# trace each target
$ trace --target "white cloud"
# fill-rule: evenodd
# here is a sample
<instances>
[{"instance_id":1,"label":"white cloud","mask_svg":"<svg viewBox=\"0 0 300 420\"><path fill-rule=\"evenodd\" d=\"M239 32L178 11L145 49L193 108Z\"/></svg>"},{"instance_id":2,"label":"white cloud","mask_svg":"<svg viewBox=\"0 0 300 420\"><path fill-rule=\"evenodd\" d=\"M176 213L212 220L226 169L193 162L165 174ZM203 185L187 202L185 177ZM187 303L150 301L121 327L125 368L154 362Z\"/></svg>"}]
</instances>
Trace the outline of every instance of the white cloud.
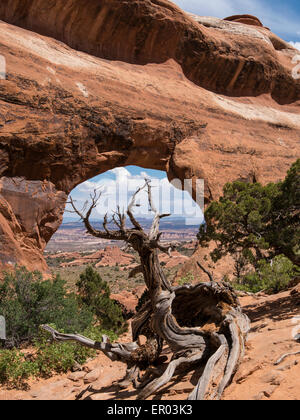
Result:
<instances>
[{"instance_id":1,"label":"white cloud","mask_svg":"<svg viewBox=\"0 0 300 420\"><path fill-rule=\"evenodd\" d=\"M83 183L73 190L71 194L76 203L77 207L80 208L90 199L90 195L96 189L103 192L97 208L91 217L100 219L107 213L111 214L119 205L121 209L126 209L131 198L135 191L144 184L146 178L151 179L154 203L161 213L170 213L174 216L189 219L198 219L194 222L199 224L202 220L202 213L199 207L193 200L187 191L182 191L176 188L168 181L167 177L160 179L151 177L146 171L141 171L139 174L133 175L125 168L114 168L99 180L94 181L90 180ZM139 205L135 210L136 217L151 217L152 215L148 207L147 193L144 191L136 198ZM67 212L66 217L72 217ZM69 204L67 210L71 209Z\"/></svg>"},{"instance_id":2,"label":"white cloud","mask_svg":"<svg viewBox=\"0 0 300 420\"><path fill-rule=\"evenodd\" d=\"M290 41L289 44L290 44L295 48L299 50L300 50L300 42L296 42Z\"/></svg>"}]
</instances>

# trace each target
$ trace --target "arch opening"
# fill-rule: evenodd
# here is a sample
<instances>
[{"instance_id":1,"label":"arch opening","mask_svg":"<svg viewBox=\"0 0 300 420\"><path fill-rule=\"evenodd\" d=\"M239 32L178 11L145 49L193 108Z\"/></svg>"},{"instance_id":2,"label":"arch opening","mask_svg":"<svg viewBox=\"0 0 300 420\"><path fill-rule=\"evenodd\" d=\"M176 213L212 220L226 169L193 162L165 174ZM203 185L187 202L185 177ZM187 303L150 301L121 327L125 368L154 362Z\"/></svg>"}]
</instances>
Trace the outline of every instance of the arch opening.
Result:
<instances>
[{"instance_id":1,"label":"arch opening","mask_svg":"<svg viewBox=\"0 0 300 420\"><path fill-rule=\"evenodd\" d=\"M200 179L197 187L198 197L194 195L195 201L192 197L195 184L192 179L181 180L175 178L169 181L167 173L159 170L130 165L109 170L80 184L72 190L69 196L73 198L78 209L82 209L90 199L90 195L95 191L102 194L98 204L91 214L91 220L95 227L102 228L103 218L107 214L110 220L114 212L118 207L126 213L130 199L137 189L143 185L146 179L151 180L155 205L160 213L171 215L162 221L162 231L166 230L165 237L180 242L194 241L200 225L203 221L204 181ZM85 233L83 225L78 216L74 213L68 199L60 227L50 240L45 250L45 255L56 253L95 251L99 248L112 245L103 240L96 240ZM149 208L146 192L139 197L134 211L137 218L145 228L149 228L153 215Z\"/></svg>"}]
</instances>

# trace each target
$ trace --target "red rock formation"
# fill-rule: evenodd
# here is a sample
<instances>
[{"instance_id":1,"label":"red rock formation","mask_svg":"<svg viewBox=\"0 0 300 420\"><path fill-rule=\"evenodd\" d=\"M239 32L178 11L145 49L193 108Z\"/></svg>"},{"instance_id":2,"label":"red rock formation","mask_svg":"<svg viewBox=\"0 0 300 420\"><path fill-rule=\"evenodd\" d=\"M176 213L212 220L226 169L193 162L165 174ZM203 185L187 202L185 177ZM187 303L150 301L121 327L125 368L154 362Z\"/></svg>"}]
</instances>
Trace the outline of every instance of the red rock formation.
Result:
<instances>
[{"instance_id":1,"label":"red rock formation","mask_svg":"<svg viewBox=\"0 0 300 420\"><path fill-rule=\"evenodd\" d=\"M0 196L0 241L1 245L0 254L0 268L7 268L11 267L18 262L20 264L25 264L34 269L35 264L39 265L42 261L40 253L34 253L32 249L33 247L25 243L20 224L19 224L9 203ZM41 268L46 269L45 263L43 263Z\"/></svg>"},{"instance_id":2,"label":"red rock formation","mask_svg":"<svg viewBox=\"0 0 300 420\"><path fill-rule=\"evenodd\" d=\"M55 259L59 258L64 259L77 259L81 257L81 254L78 252L62 252L55 254L47 255L47 258L51 259Z\"/></svg>"},{"instance_id":3,"label":"red rock formation","mask_svg":"<svg viewBox=\"0 0 300 420\"><path fill-rule=\"evenodd\" d=\"M276 181L284 177L286 170L299 155L300 107L300 81L292 77L293 59L297 51L266 29L223 20L187 15L167 0L77 0L9 0L0 3L0 19L9 23L0 22L0 54L6 58L7 78L0 81L0 160L1 202L8 203L13 220L1 209L2 225L1 260L28 264L37 261L36 268L46 267L41 254L45 245L60 224L67 194L79 183L117 166L134 165L167 171L169 178L205 178L205 200L217 197L225 182L237 179Z\"/></svg>"},{"instance_id":4,"label":"red rock formation","mask_svg":"<svg viewBox=\"0 0 300 420\"><path fill-rule=\"evenodd\" d=\"M293 101L299 99L300 89L294 82L290 73L271 47L267 31L258 38L253 30L253 40L247 36L247 31L241 33L238 39L234 39L227 34L210 31L200 26L171 2L163 0L79 0L75 2L71 0L8 0L0 5L0 19L11 24L60 40L75 49L109 60L118 60L134 64L162 63L170 59L176 60L181 66L186 77L201 87L220 93L241 96L256 95L270 93L279 102ZM258 19L248 15L227 18L228 20L254 22L262 25ZM238 70L239 76L232 84L233 76ZM249 50L255 48L254 56Z\"/></svg>"},{"instance_id":5,"label":"red rock formation","mask_svg":"<svg viewBox=\"0 0 300 420\"><path fill-rule=\"evenodd\" d=\"M53 184L46 181L41 182L37 181L27 181L23 178L11 178L1 177L0 183L0 264L11 265L17 264L24 265L33 270L37 269L46 272L47 266L41 253L50 239L52 235L57 229L62 221L64 204L67 197L65 193L56 191Z\"/></svg>"},{"instance_id":6,"label":"red rock formation","mask_svg":"<svg viewBox=\"0 0 300 420\"><path fill-rule=\"evenodd\" d=\"M223 19L227 21L240 23L254 26L263 27L263 25L261 21L256 17L251 15L246 15L236 15L225 18Z\"/></svg>"},{"instance_id":7,"label":"red rock formation","mask_svg":"<svg viewBox=\"0 0 300 420\"><path fill-rule=\"evenodd\" d=\"M187 243L182 245L182 246L184 249L195 250L195 249L197 246L197 242L198 241L194 240L192 241L191 241Z\"/></svg>"},{"instance_id":8,"label":"red rock formation","mask_svg":"<svg viewBox=\"0 0 300 420\"><path fill-rule=\"evenodd\" d=\"M96 265L96 267L101 267L110 266L108 267L117 266L127 266L127 265L132 263L135 261L135 257L122 251L119 247L115 246L113 247L106 247L102 254L100 260Z\"/></svg>"},{"instance_id":9,"label":"red rock formation","mask_svg":"<svg viewBox=\"0 0 300 420\"><path fill-rule=\"evenodd\" d=\"M159 257L160 262L164 264L166 268L171 268L176 267L185 263L190 259L188 257L181 254L177 251L172 251L174 252L171 252L170 256L166 254L160 254Z\"/></svg>"},{"instance_id":10,"label":"red rock formation","mask_svg":"<svg viewBox=\"0 0 300 420\"><path fill-rule=\"evenodd\" d=\"M123 291L117 294L112 294L111 293L110 298L117 301L124 307L126 312L129 314L133 314L135 313L135 309L138 303L138 299L137 296L132 293L128 291Z\"/></svg>"},{"instance_id":11,"label":"red rock formation","mask_svg":"<svg viewBox=\"0 0 300 420\"><path fill-rule=\"evenodd\" d=\"M61 263L61 267L76 266L80 266L82 265L96 263L95 267L102 267L127 266L131 264L135 261L135 257L122 251L119 247L115 246L111 247L110 246L91 254L83 257L77 258L69 262L65 262Z\"/></svg>"},{"instance_id":12,"label":"red rock formation","mask_svg":"<svg viewBox=\"0 0 300 420\"><path fill-rule=\"evenodd\" d=\"M233 258L229 255L225 257L221 260L216 263L213 262L210 256L210 252L212 252L215 247L215 243L211 243L208 248L204 248L198 247L193 254L178 270L175 277L175 281L179 281L183 278L187 278L196 283L200 281L208 281L208 276L201 270L197 264L198 260L213 276L214 280L219 281L223 280L224 276L228 276L229 279L233 279L234 266L234 262Z\"/></svg>"}]
</instances>

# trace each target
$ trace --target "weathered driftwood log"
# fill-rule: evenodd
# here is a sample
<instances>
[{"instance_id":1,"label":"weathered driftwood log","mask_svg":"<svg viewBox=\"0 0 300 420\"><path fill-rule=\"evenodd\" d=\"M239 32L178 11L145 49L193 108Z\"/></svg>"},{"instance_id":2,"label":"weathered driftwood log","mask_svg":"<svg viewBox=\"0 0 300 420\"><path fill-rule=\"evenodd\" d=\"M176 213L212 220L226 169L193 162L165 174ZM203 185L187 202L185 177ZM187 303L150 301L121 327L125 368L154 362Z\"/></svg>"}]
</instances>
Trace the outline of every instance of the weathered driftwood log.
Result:
<instances>
[{"instance_id":1,"label":"weathered driftwood log","mask_svg":"<svg viewBox=\"0 0 300 420\"><path fill-rule=\"evenodd\" d=\"M92 211L96 206L101 194L94 193L90 207L85 215L77 209L71 198L71 204L74 210L82 219L88 232L94 236L107 239L123 240L139 253L141 264L141 268L149 294L149 299L138 312L132 322L132 343L110 343L105 335L99 343L79 335L61 334L48 326L42 326L58 341L73 340L85 346L100 350L112 360L120 360L128 364L127 375L119 386L128 387L132 382L139 391L138 399L145 399L168 383L179 367L189 369L197 365L203 364L203 371L198 383L188 399L220 399L225 388L230 382L243 355L246 337L250 327L249 319L242 313L237 296L229 284L212 282L189 285L173 288L165 276L158 259L158 251L169 253L172 248L171 244L160 243L159 223L162 218L169 215L160 215L155 208L152 198L150 181L146 180L145 185L135 193L127 210L127 214L134 228L126 228L126 216L118 210L112 219L119 230L113 231L108 229L108 217L104 218L103 231L94 229L89 220ZM147 188L149 205L154 213L154 219L149 233L145 232L133 214L137 194L144 188ZM172 353L172 359L163 373L152 365L158 360L164 345L168 346ZM138 345L138 338L141 334L147 337L147 342L143 345ZM212 281L212 275L199 264ZM146 373L140 379L140 371L146 369Z\"/></svg>"}]
</instances>

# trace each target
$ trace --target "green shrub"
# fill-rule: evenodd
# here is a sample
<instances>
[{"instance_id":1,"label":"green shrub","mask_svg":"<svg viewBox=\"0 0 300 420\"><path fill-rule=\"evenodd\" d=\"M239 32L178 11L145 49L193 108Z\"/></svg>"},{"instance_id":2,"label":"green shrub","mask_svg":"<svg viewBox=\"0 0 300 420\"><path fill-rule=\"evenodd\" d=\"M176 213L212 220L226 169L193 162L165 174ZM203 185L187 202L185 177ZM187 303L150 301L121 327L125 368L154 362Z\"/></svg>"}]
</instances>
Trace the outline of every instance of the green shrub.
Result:
<instances>
[{"instance_id":1,"label":"green shrub","mask_svg":"<svg viewBox=\"0 0 300 420\"><path fill-rule=\"evenodd\" d=\"M41 330L34 342L34 351L29 355L25 355L22 351L14 349L12 350L0 350L0 383L5 384L10 387L19 388L24 387L26 380L32 377L49 377L54 373L65 373L72 369L76 361L80 365L85 363L87 359L95 356L96 351L71 342L59 343L49 343L49 334ZM88 327L82 334L95 341L101 341L103 333L108 336L111 342L117 340L117 335L110 331L106 331L96 327ZM55 329L57 327L52 324Z\"/></svg>"},{"instance_id":2,"label":"green shrub","mask_svg":"<svg viewBox=\"0 0 300 420\"><path fill-rule=\"evenodd\" d=\"M187 275L178 280L178 285L181 286L185 285L186 284L192 284L194 280L194 275L190 272L186 274Z\"/></svg>"},{"instance_id":3,"label":"green shrub","mask_svg":"<svg viewBox=\"0 0 300 420\"><path fill-rule=\"evenodd\" d=\"M0 383L16 388L20 388L24 386L24 381L30 377L36 375L37 372L35 363L29 362L31 361L26 361L25 356L23 353L15 349L11 350L0 350Z\"/></svg>"},{"instance_id":4,"label":"green shrub","mask_svg":"<svg viewBox=\"0 0 300 420\"><path fill-rule=\"evenodd\" d=\"M277 293L285 289L293 278L299 273L299 269L287 258L283 255L279 255L274 258L271 263L266 260L260 260L258 263L258 267L256 271L249 273L242 277L239 284L235 284L235 288L239 290L255 293L263 290L272 293Z\"/></svg>"},{"instance_id":5,"label":"green shrub","mask_svg":"<svg viewBox=\"0 0 300 420\"><path fill-rule=\"evenodd\" d=\"M36 354L33 362L36 364L36 370L39 376L48 377L54 373L65 373L72 369L75 363L81 365L85 363L87 359L95 356L97 352L93 349L90 349L79 344L70 342L58 343L52 342L54 343L49 344L49 334L42 330L35 342ZM83 335L95 341L101 341L103 334L107 335L112 343L118 336L111 331L102 330L98 327L90 326L81 333ZM60 329L60 332L65 333L66 331ZM54 325L52 325L53 328L58 328Z\"/></svg>"},{"instance_id":6,"label":"green shrub","mask_svg":"<svg viewBox=\"0 0 300 420\"><path fill-rule=\"evenodd\" d=\"M122 310L120 306L110 298L110 289L108 283L102 279L98 272L94 270L90 265L80 276L80 280L76 284L78 291L80 302L91 309L98 319L103 329L111 330L119 334L127 330L127 325L122 315Z\"/></svg>"},{"instance_id":7,"label":"green shrub","mask_svg":"<svg viewBox=\"0 0 300 420\"><path fill-rule=\"evenodd\" d=\"M223 194L218 200L211 203L205 211L205 224L200 226L198 237L201 247L208 247L212 241L216 244L210 255L214 262L219 260L228 254L233 256L240 255L246 263L252 265L255 270L259 261L265 258L271 261L275 256L284 255L296 265L300 266L300 158L291 167L284 181L263 185L257 182L249 183L238 181L226 184L223 190Z\"/></svg>"},{"instance_id":8,"label":"green shrub","mask_svg":"<svg viewBox=\"0 0 300 420\"><path fill-rule=\"evenodd\" d=\"M49 341L50 335L39 328L43 324L49 324L62 333L79 333L96 341L101 341L102 335L107 335L112 342L117 339L116 332L124 331L126 324L122 316L122 310L110 297L110 288L92 268L88 267L81 276L78 285L79 295L68 293L65 282L58 276L52 280L43 281L41 274L37 272L30 272L25 269L17 267L15 273L6 273L3 281L0 285L0 314L5 316L6 320L8 341L11 347L18 347L22 344L29 343L34 347L30 355L14 348L10 350L0 350L0 383L4 383L8 386L21 387L29 377L36 376L48 377L55 373L61 373L69 371L73 367L75 362L82 365L89 358L95 356L96 351L71 342L57 343Z\"/></svg>"},{"instance_id":9,"label":"green shrub","mask_svg":"<svg viewBox=\"0 0 300 420\"><path fill-rule=\"evenodd\" d=\"M93 312L85 305L79 306L76 295L68 293L66 287L66 283L58 276L53 280L43 281L41 274L37 272L30 272L25 269L17 267L15 273L7 273L2 284L0 284L0 314L6 318L7 330L7 336L12 346L18 346L24 342L31 342L37 336L40 325L52 323L56 325L58 329L63 328L65 332L72 333L78 331L82 331L88 327L93 322Z\"/></svg>"}]
</instances>

